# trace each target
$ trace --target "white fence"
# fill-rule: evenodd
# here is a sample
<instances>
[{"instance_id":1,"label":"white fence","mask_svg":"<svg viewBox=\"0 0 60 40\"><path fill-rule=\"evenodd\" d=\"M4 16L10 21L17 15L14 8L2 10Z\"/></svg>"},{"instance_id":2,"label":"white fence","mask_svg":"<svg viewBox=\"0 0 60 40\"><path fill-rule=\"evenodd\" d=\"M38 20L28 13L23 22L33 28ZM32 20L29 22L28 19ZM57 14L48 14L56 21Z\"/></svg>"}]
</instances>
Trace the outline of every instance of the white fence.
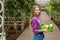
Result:
<instances>
[{"instance_id":1,"label":"white fence","mask_svg":"<svg viewBox=\"0 0 60 40\"><path fill-rule=\"evenodd\" d=\"M1 7L2 7L0 11L0 13L2 13L2 15L0 15L0 16L2 20L0 26L0 27L2 30L2 32L0 34L0 40L6 40L6 35L4 31L4 0L0 0Z\"/></svg>"}]
</instances>

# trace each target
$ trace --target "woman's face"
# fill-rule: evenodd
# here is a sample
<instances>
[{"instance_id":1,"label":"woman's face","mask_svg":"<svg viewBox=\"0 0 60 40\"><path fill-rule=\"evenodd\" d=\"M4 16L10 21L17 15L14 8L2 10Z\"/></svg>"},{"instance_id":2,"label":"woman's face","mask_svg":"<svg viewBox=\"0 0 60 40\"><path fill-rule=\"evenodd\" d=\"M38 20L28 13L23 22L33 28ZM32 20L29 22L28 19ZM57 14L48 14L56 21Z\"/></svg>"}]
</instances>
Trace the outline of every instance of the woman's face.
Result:
<instances>
[{"instance_id":1,"label":"woman's face","mask_svg":"<svg viewBox=\"0 0 60 40\"><path fill-rule=\"evenodd\" d=\"M37 17L39 15L40 11L40 10L37 6L34 10L34 13Z\"/></svg>"}]
</instances>

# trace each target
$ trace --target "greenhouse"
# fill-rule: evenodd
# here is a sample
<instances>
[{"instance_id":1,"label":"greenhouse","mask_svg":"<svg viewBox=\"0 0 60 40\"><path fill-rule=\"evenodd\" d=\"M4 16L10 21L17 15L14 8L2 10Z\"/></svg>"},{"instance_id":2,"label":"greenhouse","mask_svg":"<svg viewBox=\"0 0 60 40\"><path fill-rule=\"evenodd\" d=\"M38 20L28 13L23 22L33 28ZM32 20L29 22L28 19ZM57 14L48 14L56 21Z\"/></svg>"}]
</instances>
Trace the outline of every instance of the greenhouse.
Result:
<instances>
[{"instance_id":1,"label":"greenhouse","mask_svg":"<svg viewBox=\"0 0 60 40\"><path fill-rule=\"evenodd\" d=\"M33 40L34 31L33 33L32 31L38 28L33 29L32 25L32 21L31 23L29 22L33 20L30 19L34 18L32 17L37 15L36 13L35 15L31 13L34 13L35 10L37 14L38 12L38 11L33 9L34 5L35 5L36 8L36 5L39 6L40 10L39 8L39 12L42 14L39 16L38 17L40 18L38 22L38 24L40 20L43 22L43 27L42 26L41 27L41 28L38 29L40 30L44 29L42 28L44 27L45 28L50 31L46 32L47 33L43 32L44 34L44 40L60 40L60 0L0 0L0 40ZM52 29L54 31L51 31L50 32L51 28L48 27L52 27ZM35 24L34 25L35 27Z\"/></svg>"}]
</instances>

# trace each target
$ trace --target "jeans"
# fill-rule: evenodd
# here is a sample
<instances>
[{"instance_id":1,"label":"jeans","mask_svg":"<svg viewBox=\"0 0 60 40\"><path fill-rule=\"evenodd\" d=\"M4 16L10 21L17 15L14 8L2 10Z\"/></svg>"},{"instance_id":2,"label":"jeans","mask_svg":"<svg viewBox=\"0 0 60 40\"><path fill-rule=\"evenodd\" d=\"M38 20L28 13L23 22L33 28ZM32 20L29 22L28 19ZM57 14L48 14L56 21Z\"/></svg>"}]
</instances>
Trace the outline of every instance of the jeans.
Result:
<instances>
[{"instance_id":1,"label":"jeans","mask_svg":"<svg viewBox=\"0 0 60 40\"><path fill-rule=\"evenodd\" d=\"M38 33L40 34L34 34L33 40L43 40L44 38L44 34L42 33Z\"/></svg>"}]
</instances>

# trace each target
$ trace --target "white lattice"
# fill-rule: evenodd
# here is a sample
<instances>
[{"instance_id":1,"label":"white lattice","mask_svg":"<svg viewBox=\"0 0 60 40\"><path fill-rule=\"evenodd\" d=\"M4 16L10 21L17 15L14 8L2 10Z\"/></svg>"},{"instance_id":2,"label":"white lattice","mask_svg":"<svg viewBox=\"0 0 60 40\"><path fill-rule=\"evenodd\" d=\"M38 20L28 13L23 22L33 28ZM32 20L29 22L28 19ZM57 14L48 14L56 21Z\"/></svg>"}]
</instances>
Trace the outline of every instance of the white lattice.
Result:
<instances>
[{"instance_id":1,"label":"white lattice","mask_svg":"<svg viewBox=\"0 0 60 40\"><path fill-rule=\"evenodd\" d=\"M0 13L2 13L2 17L0 14L0 18L2 19L0 26L0 27L2 30L2 32L0 34L0 40L6 40L6 35L4 31L4 0L1 1L1 0L0 1L0 5L1 3L2 9L1 7Z\"/></svg>"}]
</instances>

